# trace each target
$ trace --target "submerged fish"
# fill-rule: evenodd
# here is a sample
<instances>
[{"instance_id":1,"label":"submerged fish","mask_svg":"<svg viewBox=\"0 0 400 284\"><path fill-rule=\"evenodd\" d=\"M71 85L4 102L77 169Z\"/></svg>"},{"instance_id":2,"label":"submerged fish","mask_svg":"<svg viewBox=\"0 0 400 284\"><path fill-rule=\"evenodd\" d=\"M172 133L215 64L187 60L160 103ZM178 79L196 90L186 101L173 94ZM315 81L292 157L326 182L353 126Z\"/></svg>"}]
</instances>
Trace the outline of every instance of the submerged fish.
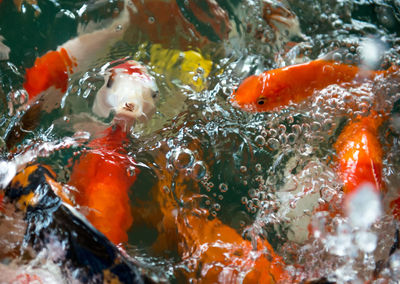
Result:
<instances>
[{"instance_id":1,"label":"submerged fish","mask_svg":"<svg viewBox=\"0 0 400 284\"><path fill-rule=\"evenodd\" d=\"M162 254L166 251L176 251L183 262L178 267L175 274L178 278L178 282L187 283L278 283L292 283L291 278L286 270L284 261L274 250L267 240L259 238L253 241L247 240L243 237L233 228L225 224L217 218L211 216L209 211L200 207L200 201L206 197L200 194L199 183L188 178L185 174L167 170L163 165L167 162L163 150L156 157L156 164L160 166L158 174L159 180L152 190L154 202L152 209L147 202L138 214L145 214L147 224L158 230L158 237L153 246L154 250ZM188 146L201 152L201 148L195 142Z\"/></svg>"},{"instance_id":2,"label":"submerged fish","mask_svg":"<svg viewBox=\"0 0 400 284\"><path fill-rule=\"evenodd\" d=\"M80 205L81 209L86 208L88 212L86 216L91 223L111 241L115 244L119 244L128 241L127 231L132 224L133 220L130 203L129 190L135 181L138 171L135 167L135 162L128 156L126 150L122 147L127 138L127 133L120 128L122 127L116 127L115 129L109 128L105 136L92 141L89 145L92 149L83 154L74 166L72 172L69 184L77 188L75 195L76 203Z\"/></svg>"},{"instance_id":3,"label":"submerged fish","mask_svg":"<svg viewBox=\"0 0 400 284\"><path fill-rule=\"evenodd\" d=\"M382 178L382 164L383 156L382 147L378 137L378 130L384 119L376 113L367 117L363 117L351 123L344 128L334 145L337 156L337 164L338 172L344 184L343 191L347 194L352 192L358 188L362 183L371 183L377 191L383 191Z\"/></svg>"},{"instance_id":4,"label":"submerged fish","mask_svg":"<svg viewBox=\"0 0 400 284\"><path fill-rule=\"evenodd\" d=\"M361 83L366 80L372 80L378 75L384 75L393 70L383 71L375 71L363 69L352 65L347 65L329 60L319 59L310 62L267 71L259 75L254 75L247 78L240 84L237 90L233 92L230 99L233 105L250 112L261 112L272 111L287 106L292 103L298 103L313 95L315 91L321 90L332 84L352 83L356 84Z\"/></svg>"},{"instance_id":5,"label":"submerged fish","mask_svg":"<svg viewBox=\"0 0 400 284\"><path fill-rule=\"evenodd\" d=\"M80 214L71 206L62 200L54 190L56 188L62 188L62 185L56 182L54 173L44 166L32 164L17 174L5 190L5 201L14 204L15 208L24 214L27 227L24 238L23 247L30 246L36 253L40 253L44 248L48 250L48 260L62 265L61 270L65 277L72 280L78 280L85 283L89 282L110 283L153 283L146 276L141 274L137 265L128 259L102 234L98 231Z\"/></svg>"},{"instance_id":6,"label":"submerged fish","mask_svg":"<svg viewBox=\"0 0 400 284\"><path fill-rule=\"evenodd\" d=\"M96 114L108 116L111 111L115 111L113 125L106 130L103 137L94 139L88 146L92 149L85 152L73 168L69 183L77 188L76 200L79 205L88 208L89 212L87 217L95 227L107 236L113 243L117 244L128 241L127 231L132 224L133 219L130 206L129 191L136 178L137 171L134 160L129 156L124 146L128 141L128 132L135 121L142 121L151 117L155 110L155 100L157 96L157 89L154 79L147 73L145 68L136 62L131 60L119 64L109 69L109 74L103 87L99 90L94 103L93 110Z\"/></svg>"}]
</instances>

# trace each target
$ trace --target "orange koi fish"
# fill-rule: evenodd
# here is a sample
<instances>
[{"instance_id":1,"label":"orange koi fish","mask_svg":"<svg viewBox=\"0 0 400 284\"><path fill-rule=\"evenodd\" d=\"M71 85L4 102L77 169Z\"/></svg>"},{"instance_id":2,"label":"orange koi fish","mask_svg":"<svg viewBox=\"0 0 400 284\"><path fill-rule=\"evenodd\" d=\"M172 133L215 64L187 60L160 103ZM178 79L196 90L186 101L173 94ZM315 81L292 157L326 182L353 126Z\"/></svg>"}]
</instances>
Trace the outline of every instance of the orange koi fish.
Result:
<instances>
[{"instance_id":1,"label":"orange koi fish","mask_svg":"<svg viewBox=\"0 0 400 284\"><path fill-rule=\"evenodd\" d=\"M196 263L196 268L186 274L186 277L192 281L197 279L198 283L277 283L291 280L288 274L284 269L284 263L281 257L276 254L270 244L265 240L258 239L255 245L250 241L244 239L232 228L224 224L218 219L208 220L208 212L185 212L177 218L177 228L179 236L179 252L182 257L183 261L189 260L189 263Z\"/></svg>"},{"instance_id":2,"label":"orange koi fish","mask_svg":"<svg viewBox=\"0 0 400 284\"><path fill-rule=\"evenodd\" d=\"M91 223L111 241L115 244L128 241L127 231L132 224L133 220L130 207L129 190L135 181L138 171L136 168L130 172L127 170L135 164L123 148L123 144L127 139L127 134L120 126L115 129L109 128L105 136L94 140L88 145L94 149L84 154L74 166L69 183L79 190L75 195L76 203L83 207L87 207L89 211L87 218Z\"/></svg>"},{"instance_id":3,"label":"orange koi fish","mask_svg":"<svg viewBox=\"0 0 400 284\"><path fill-rule=\"evenodd\" d=\"M160 252L176 250L182 261L188 267L180 270L186 282L207 283L263 283L292 282L290 277L286 271L282 258L276 254L271 246L267 241L260 238L253 243L245 239L234 229L223 223L217 218L210 218L208 209L199 209L197 201L203 198L199 193L198 183L191 180L182 173L164 171L162 166L159 181L153 189L153 193L157 209L162 212L158 213L146 204L145 210L151 210L150 222L158 229L159 235L153 248ZM166 162L165 153L161 152L156 158L157 165L164 165ZM201 148L196 147L196 142L188 147L201 151ZM171 190L162 190L169 187ZM186 205L179 204L178 200Z\"/></svg>"},{"instance_id":4,"label":"orange koi fish","mask_svg":"<svg viewBox=\"0 0 400 284\"><path fill-rule=\"evenodd\" d=\"M360 185L365 182L372 183L378 192L383 190L382 179L382 161L383 157L382 148L378 138L378 130L384 119L384 118L376 114L364 117L355 122L351 123L344 128L334 145L337 155L337 161L338 171L344 184L343 191L347 194L352 192Z\"/></svg>"},{"instance_id":5,"label":"orange koi fish","mask_svg":"<svg viewBox=\"0 0 400 284\"><path fill-rule=\"evenodd\" d=\"M376 76L380 74L384 74L388 71L374 71L362 69L358 67L321 59L310 62L267 71L257 76L255 75L246 78L232 94L231 99L232 104L250 112L263 112L270 111L284 107L292 103L298 103L313 95L315 91L321 90L332 84L353 83L360 83L366 80L371 80Z\"/></svg>"}]
</instances>

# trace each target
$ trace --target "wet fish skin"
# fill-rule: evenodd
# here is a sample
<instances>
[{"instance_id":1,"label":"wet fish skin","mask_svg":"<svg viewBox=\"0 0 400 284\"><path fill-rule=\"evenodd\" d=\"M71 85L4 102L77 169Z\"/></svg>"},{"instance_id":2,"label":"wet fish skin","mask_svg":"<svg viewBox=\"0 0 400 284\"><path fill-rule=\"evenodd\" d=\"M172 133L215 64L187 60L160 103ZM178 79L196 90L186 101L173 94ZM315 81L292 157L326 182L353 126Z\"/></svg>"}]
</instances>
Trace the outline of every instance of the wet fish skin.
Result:
<instances>
[{"instance_id":1,"label":"wet fish skin","mask_svg":"<svg viewBox=\"0 0 400 284\"><path fill-rule=\"evenodd\" d=\"M49 242L49 236L55 237L61 242L66 242L64 258L56 260L63 265L64 273L78 269L77 279L83 282L102 282L114 280L118 283L153 283L150 279L140 273L137 265L130 261L101 233L97 230L81 215L71 206L64 202L52 189L52 185L48 183L48 179L54 180L54 175L48 167L40 165L32 165L17 174L5 191L5 202L10 202L25 213L25 219L28 224L28 228L25 237L25 243L31 245L38 252L47 247Z\"/></svg>"},{"instance_id":2,"label":"wet fish skin","mask_svg":"<svg viewBox=\"0 0 400 284\"><path fill-rule=\"evenodd\" d=\"M319 59L307 63L299 64L267 71L259 75L254 75L246 78L232 94L230 100L233 105L250 112L265 112L277 110L287 106L292 103L298 103L308 98L313 95L315 91L321 90L332 84L353 83L354 85L359 84L366 80L372 80L375 76L392 72L392 68L387 71L376 71L363 69L356 66L339 63L331 60Z\"/></svg>"}]
</instances>

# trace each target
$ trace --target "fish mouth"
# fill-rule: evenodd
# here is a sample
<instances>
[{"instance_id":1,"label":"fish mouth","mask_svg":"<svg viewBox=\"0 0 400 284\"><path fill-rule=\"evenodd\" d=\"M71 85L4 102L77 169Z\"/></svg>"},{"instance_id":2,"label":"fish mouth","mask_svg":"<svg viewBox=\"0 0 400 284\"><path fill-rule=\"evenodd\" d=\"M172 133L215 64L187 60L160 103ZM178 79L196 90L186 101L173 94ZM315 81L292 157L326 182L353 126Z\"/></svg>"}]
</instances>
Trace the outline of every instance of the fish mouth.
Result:
<instances>
[{"instance_id":1,"label":"fish mouth","mask_svg":"<svg viewBox=\"0 0 400 284\"><path fill-rule=\"evenodd\" d=\"M126 124L132 125L136 122L142 123L148 121L152 116L155 112L156 109L154 103L145 101L139 104L130 102L125 104L121 106L116 109L115 120L120 121L125 121Z\"/></svg>"}]
</instances>

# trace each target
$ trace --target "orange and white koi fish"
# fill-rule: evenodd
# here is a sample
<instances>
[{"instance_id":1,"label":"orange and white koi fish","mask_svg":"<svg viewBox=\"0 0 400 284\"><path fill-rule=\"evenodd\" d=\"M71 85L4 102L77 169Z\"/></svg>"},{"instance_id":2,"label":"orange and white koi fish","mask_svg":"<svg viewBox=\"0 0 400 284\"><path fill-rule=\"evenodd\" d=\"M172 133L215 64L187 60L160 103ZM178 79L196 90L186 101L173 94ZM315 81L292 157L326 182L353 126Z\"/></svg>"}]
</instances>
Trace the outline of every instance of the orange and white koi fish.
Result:
<instances>
[{"instance_id":1,"label":"orange and white koi fish","mask_svg":"<svg viewBox=\"0 0 400 284\"><path fill-rule=\"evenodd\" d=\"M128 141L128 132L134 121L142 121L148 118L154 113L157 88L154 79L149 75L144 67L132 60L121 63L110 69L105 85L100 90L96 97L93 109L96 114L107 117L111 111L115 111L114 126L106 130L104 136L93 140L88 146L93 149L83 155L74 167L71 175L70 184L77 188L76 200L78 204L89 208L89 213L87 217L95 227L108 237L113 243L117 244L129 240L126 233L133 221L129 200L129 190L136 179L137 169L134 168L135 163L124 148L124 144Z\"/></svg>"},{"instance_id":2,"label":"orange and white koi fish","mask_svg":"<svg viewBox=\"0 0 400 284\"><path fill-rule=\"evenodd\" d=\"M367 117L363 117L354 122L352 122L344 128L334 145L336 151L338 172L344 184L343 191L347 194L351 193L359 187L363 183L371 183L377 191L383 191L382 176L382 162L383 156L382 147L378 137L378 130L384 119L376 113Z\"/></svg>"},{"instance_id":3,"label":"orange and white koi fish","mask_svg":"<svg viewBox=\"0 0 400 284\"><path fill-rule=\"evenodd\" d=\"M315 91L321 90L332 84L352 83L357 84L364 82L366 80L372 80L378 75L384 75L392 71L375 71L363 69L352 65L348 65L324 59L320 59L309 62L267 71L257 76L253 75L245 79L231 96L231 101L233 105L250 112L261 112L272 111L287 106L292 103L298 103L308 98L313 95Z\"/></svg>"},{"instance_id":4,"label":"orange and white koi fish","mask_svg":"<svg viewBox=\"0 0 400 284\"><path fill-rule=\"evenodd\" d=\"M84 34L70 40L58 47L56 51L50 51L41 57L36 59L33 67L26 70L25 79L23 86L29 96L30 101L37 99L38 95L41 94L52 87L59 90L63 94L67 89L69 76L74 73L86 70L100 55L105 53L110 46L122 38L125 30L129 22L129 17L126 7L117 19L107 28ZM52 101L50 97L44 101Z\"/></svg>"}]
</instances>

